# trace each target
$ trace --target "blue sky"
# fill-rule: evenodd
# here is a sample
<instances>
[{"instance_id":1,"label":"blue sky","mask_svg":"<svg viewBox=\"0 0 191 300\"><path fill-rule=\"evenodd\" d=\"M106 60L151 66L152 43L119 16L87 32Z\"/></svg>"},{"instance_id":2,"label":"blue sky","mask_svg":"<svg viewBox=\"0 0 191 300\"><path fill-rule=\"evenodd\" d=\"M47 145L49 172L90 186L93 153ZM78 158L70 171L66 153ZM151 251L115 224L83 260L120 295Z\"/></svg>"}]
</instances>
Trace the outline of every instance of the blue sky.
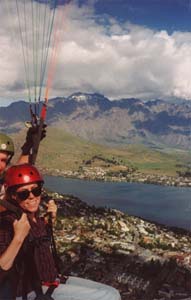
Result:
<instances>
[{"instance_id":1,"label":"blue sky","mask_svg":"<svg viewBox=\"0 0 191 300\"><path fill-rule=\"evenodd\" d=\"M170 34L175 30L187 31L191 29L191 0L98 0L95 4L96 12L99 14L106 14L111 15L117 19L122 22L128 20L133 23L141 25L144 25L157 30L167 30Z\"/></svg>"},{"instance_id":2,"label":"blue sky","mask_svg":"<svg viewBox=\"0 0 191 300\"><path fill-rule=\"evenodd\" d=\"M118 99L131 97L145 99L163 99L180 98L191 100L191 0L73 0L64 12L64 22L62 28L57 66L53 79L50 97L61 96L67 96L78 91L92 93L100 93L111 99ZM27 88L24 84L26 78L20 44L18 23L15 6L16 0L9 0L11 7L9 16L3 6L8 0L1 0L0 5L0 67L4 74L0 79L0 105L5 105L11 101L27 98ZM33 58L32 47L28 47L29 61ZM31 11L27 9L27 20L31 20ZM30 30L27 34L30 43L31 35ZM43 7L42 1L36 4ZM63 8L58 6L57 13ZM26 0L29 6L31 0ZM21 4L22 0L18 0Z\"/></svg>"}]
</instances>

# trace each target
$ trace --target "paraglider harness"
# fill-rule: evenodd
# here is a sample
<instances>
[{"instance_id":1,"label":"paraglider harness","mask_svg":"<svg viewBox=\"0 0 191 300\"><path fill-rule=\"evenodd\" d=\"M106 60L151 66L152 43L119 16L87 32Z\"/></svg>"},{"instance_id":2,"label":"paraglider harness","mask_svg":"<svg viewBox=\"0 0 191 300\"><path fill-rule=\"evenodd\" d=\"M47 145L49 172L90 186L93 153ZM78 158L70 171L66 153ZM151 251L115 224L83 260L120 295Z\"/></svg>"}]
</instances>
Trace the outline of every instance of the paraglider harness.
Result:
<instances>
[{"instance_id":1,"label":"paraglider harness","mask_svg":"<svg viewBox=\"0 0 191 300\"><path fill-rule=\"evenodd\" d=\"M28 270L30 269L30 276L26 276L26 274L23 274L24 276L24 281L31 280L32 289L36 292L36 296L35 300L54 300L53 296L52 298L52 293L54 292L55 288L57 288L60 282L59 278L52 282L41 282L38 273L35 261L34 260L34 246L39 243L43 242L43 240L45 241L49 240L50 242L52 255L53 255L55 266L57 270L58 274L61 274L60 269L60 259L58 255L54 238L53 233L53 231L52 220L50 216L49 217L47 226L48 230L48 235L40 238L32 239L34 240L29 240L30 245L29 250L28 248L25 252ZM22 214L22 210L18 207L11 203L10 201L0 200L0 205L1 205L15 215L17 219L21 219L20 218ZM27 300L27 292L23 291L22 298L23 300ZM43 293L42 286L43 285L48 287L48 288L45 293ZM68 278L63 278L61 275L62 279L62 283L64 283L64 279L66 280ZM23 265L26 262L20 259L21 260ZM24 273L25 273L26 268L25 267Z\"/></svg>"}]
</instances>

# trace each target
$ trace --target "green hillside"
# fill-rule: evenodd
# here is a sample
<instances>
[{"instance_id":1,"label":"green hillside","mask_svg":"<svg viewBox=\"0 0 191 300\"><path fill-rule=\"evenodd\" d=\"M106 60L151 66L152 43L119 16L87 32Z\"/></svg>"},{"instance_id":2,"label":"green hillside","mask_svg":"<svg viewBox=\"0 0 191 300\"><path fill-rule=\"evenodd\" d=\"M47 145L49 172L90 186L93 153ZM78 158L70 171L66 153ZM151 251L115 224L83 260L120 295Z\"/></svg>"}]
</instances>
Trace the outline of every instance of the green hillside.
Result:
<instances>
[{"instance_id":1,"label":"green hillside","mask_svg":"<svg viewBox=\"0 0 191 300\"><path fill-rule=\"evenodd\" d=\"M77 170L81 167L86 165L88 161L93 160L93 165L111 168L122 168L123 166L136 167L140 171L146 173L175 175L177 171L183 169L182 165L187 165L191 159L190 153L182 150L170 149L156 150L147 148L142 145L129 145L118 148L119 147L110 147L92 143L65 132L63 130L50 127L47 131L47 136L41 144L37 162L37 164L44 168L64 170ZM25 136L25 130L12 136L17 146L16 152L18 153ZM102 159L92 160L95 156ZM17 159L18 155L14 158Z\"/></svg>"}]
</instances>

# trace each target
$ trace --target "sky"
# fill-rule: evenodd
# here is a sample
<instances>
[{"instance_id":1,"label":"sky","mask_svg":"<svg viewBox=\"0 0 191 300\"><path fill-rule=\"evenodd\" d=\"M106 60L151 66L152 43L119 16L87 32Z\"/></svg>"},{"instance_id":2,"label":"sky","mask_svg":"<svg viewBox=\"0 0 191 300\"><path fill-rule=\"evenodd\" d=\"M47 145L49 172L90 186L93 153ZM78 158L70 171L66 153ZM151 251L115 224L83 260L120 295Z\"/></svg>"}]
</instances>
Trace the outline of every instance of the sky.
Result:
<instances>
[{"instance_id":1,"label":"sky","mask_svg":"<svg viewBox=\"0 0 191 300\"><path fill-rule=\"evenodd\" d=\"M54 67L49 67L50 72L45 77L45 83L50 78L49 84L48 97L68 96L75 92L100 93L111 99L132 98L138 98L146 100L159 99L177 99L181 98L191 100L191 0L73 0L66 6L61 5L56 8L57 15L62 17L59 29L58 47L54 61ZM31 75L32 66L28 70L29 75L27 75L26 57L23 56L17 12L14 6L17 0L0 0L0 67L1 71L0 82L0 105L7 105L11 102L20 99L29 100L29 96L27 79L32 87L34 81L33 76L28 80ZM34 55L33 46L31 41L32 33L28 27L27 40L25 52L28 56L28 60L34 64ZM19 0L22 4L26 2L26 14L21 17L21 25L24 29L24 19L31 22L31 11L28 7L30 0ZM46 0L42 0L34 3L44 8ZM41 95L42 99L45 94L44 89ZM7 9L7 1L11 6ZM40 54L40 45L38 51Z\"/></svg>"}]
</instances>

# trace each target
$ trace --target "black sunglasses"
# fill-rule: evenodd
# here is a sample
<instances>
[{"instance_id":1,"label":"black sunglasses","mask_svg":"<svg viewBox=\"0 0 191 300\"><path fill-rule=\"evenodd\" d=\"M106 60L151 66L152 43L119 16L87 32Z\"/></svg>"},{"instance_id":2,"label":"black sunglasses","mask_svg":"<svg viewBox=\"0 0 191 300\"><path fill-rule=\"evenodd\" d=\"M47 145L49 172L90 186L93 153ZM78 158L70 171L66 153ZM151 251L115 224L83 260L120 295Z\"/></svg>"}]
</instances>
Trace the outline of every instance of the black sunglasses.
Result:
<instances>
[{"instance_id":1,"label":"black sunglasses","mask_svg":"<svg viewBox=\"0 0 191 300\"><path fill-rule=\"evenodd\" d=\"M42 191L42 187L40 186L38 186L30 190L24 190L17 192L15 192L15 194L19 199L19 200L23 201L27 199L29 196L31 192L35 197L36 197L40 196Z\"/></svg>"}]
</instances>

